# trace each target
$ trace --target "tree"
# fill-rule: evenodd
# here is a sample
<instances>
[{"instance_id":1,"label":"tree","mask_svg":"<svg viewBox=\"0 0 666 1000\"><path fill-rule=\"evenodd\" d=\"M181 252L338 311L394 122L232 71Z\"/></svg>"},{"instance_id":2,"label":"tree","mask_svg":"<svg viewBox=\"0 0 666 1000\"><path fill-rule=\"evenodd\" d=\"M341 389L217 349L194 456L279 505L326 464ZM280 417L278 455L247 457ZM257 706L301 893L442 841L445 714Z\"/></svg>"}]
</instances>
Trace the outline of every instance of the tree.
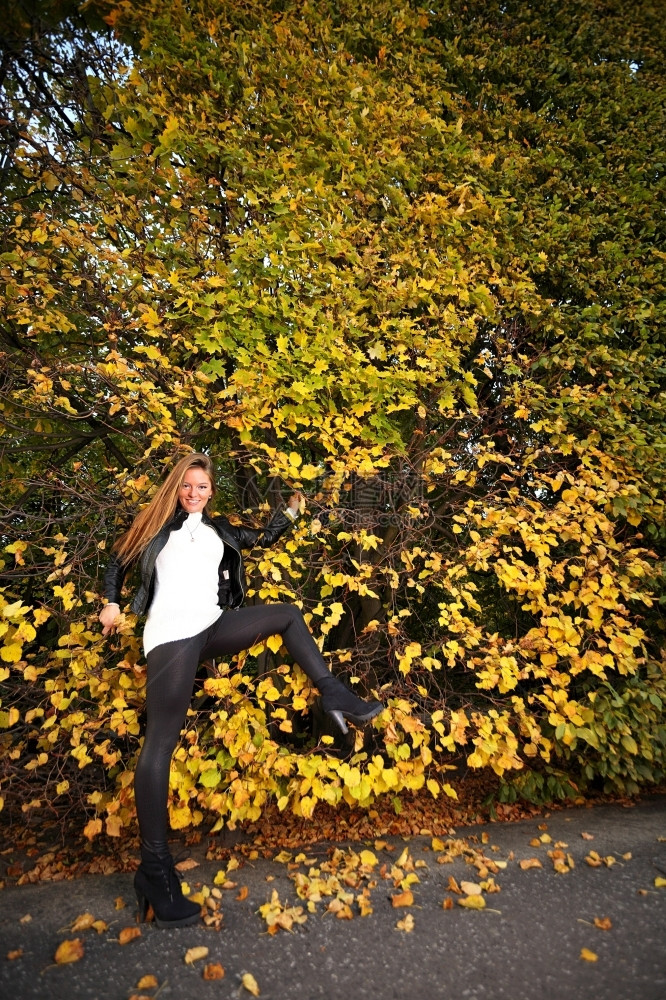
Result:
<instances>
[{"instance_id":1,"label":"tree","mask_svg":"<svg viewBox=\"0 0 666 1000\"><path fill-rule=\"evenodd\" d=\"M51 772L45 795L84 797L95 812L86 830L117 834L132 821L131 770L138 744L143 668L133 620L115 644L102 643L93 625L99 552L147 496L155 471L182 449L206 450L221 463L223 502L260 517L286 487L310 492L308 524L280 549L254 561L253 599L298 599L334 668L388 698L390 709L342 755L326 755L327 734L306 758L300 754L314 693L272 641L202 682L220 706L208 717L194 717L174 764L172 824L200 823L206 810L233 820L258 817L269 795L305 816L321 801L368 805L377 795L421 788L452 794L445 772L455 754L498 773L505 796L554 797L599 780L630 791L662 777L666 744L660 591L664 493L663 272L660 256L664 86L657 10L591 2L478 4L392 5L385 3L141 3L86 5L51 8L53 18L14 30L4 126L14 135L2 253L7 383L2 410L14 491L7 517L3 716L7 748L4 781L35 807L33 778ZM45 73L55 103L43 104Z\"/></svg>"}]
</instances>

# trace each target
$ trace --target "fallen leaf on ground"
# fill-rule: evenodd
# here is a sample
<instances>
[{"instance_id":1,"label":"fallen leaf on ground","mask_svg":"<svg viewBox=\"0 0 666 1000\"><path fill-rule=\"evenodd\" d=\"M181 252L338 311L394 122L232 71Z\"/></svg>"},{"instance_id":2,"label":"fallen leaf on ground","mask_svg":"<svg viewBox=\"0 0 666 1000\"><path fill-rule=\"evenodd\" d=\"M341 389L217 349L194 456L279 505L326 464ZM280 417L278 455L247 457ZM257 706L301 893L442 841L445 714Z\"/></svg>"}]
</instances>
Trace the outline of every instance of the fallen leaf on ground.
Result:
<instances>
[{"instance_id":1,"label":"fallen leaf on ground","mask_svg":"<svg viewBox=\"0 0 666 1000\"><path fill-rule=\"evenodd\" d=\"M177 870L182 872L190 870L194 868L199 867L199 862L192 858L187 858L182 861L178 862L175 866Z\"/></svg>"},{"instance_id":2,"label":"fallen leaf on ground","mask_svg":"<svg viewBox=\"0 0 666 1000\"><path fill-rule=\"evenodd\" d=\"M449 897L448 897L443 901L442 906L445 910L453 909L454 905L453 900Z\"/></svg>"},{"instance_id":3,"label":"fallen leaf on ground","mask_svg":"<svg viewBox=\"0 0 666 1000\"><path fill-rule=\"evenodd\" d=\"M71 940L66 940L61 943L57 949L54 957L57 964L65 964L75 962L81 959L84 953L84 946L82 940L78 938Z\"/></svg>"},{"instance_id":4,"label":"fallen leaf on ground","mask_svg":"<svg viewBox=\"0 0 666 1000\"><path fill-rule=\"evenodd\" d=\"M465 894L469 896L474 895L480 895L482 892L482 888L479 884L467 881L461 881L460 886L462 890Z\"/></svg>"},{"instance_id":5,"label":"fallen leaf on ground","mask_svg":"<svg viewBox=\"0 0 666 1000\"><path fill-rule=\"evenodd\" d=\"M549 857L552 858L554 870L559 873L565 873L571 871L575 866L574 860L571 854L565 854L565 852L559 849L555 849L548 852Z\"/></svg>"},{"instance_id":6,"label":"fallen leaf on ground","mask_svg":"<svg viewBox=\"0 0 666 1000\"><path fill-rule=\"evenodd\" d=\"M599 929L606 930L610 930L612 926L612 921L607 917L602 918L596 917L594 919L594 925Z\"/></svg>"},{"instance_id":7,"label":"fallen leaf on ground","mask_svg":"<svg viewBox=\"0 0 666 1000\"><path fill-rule=\"evenodd\" d=\"M523 870L527 870L533 868L542 868L542 862L537 858L533 858L529 859L524 859L519 862L519 867Z\"/></svg>"},{"instance_id":8,"label":"fallen leaf on ground","mask_svg":"<svg viewBox=\"0 0 666 1000\"><path fill-rule=\"evenodd\" d=\"M414 919L412 914L407 914L403 919L397 922L396 928L407 933L413 932L414 926Z\"/></svg>"},{"instance_id":9,"label":"fallen leaf on ground","mask_svg":"<svg viewBox=\"0 0 666 1000\"><path fill-rule=\"evenodd\" d=\"M17 948L19 949L12 950L7 953L7 960L11 961L20 958L23 954L23 948Z\"/></svg>"},{"instance_id":10,"label":"fallen leaf on ground","mask_svg":"<svg viewBox=\"0 0 666 1000\"><path fill-rule=\"evenodd\" d=\"M360 916L365 917L371 915L374 911L370 899L369 890L366 889L356 897L356 901L359 907Z\"/></svg>"},{"instance_id":11,"label":"fallen leaf on ground","mask_svg":"<svg viewBox=\"0 0 666 1000\"><path fill-rule=\"evenodd\" d=\"M244 901L248 897L249 891L248 886L242 886L239 891L235 898L239 901Z\"/></svg>"},{"instance_id":12,"label":"fallen leaf on ground","mask_svg":"<svg viewBox=\"0 0 666 1000\"><path fill-rule=\"evenodd\" d=\"M475 909L484 909L486 905L486 901L482 895L471 895L457 900L458 905L466 908Z\"/></svg>"},{"instance_id":13,"label":"fallen leaf on ground","mask_svg":"<svg viewBox=\"0 0 666 1000\"><path fill-rule=\"evenodd\" d=\"M353 919L354 914L349 904L343 899L335 898L327 905L326 912L334 913L337 919Z\"/></svg>"},{"instance_id":14,"label":"fallen leaf on ground","mask_svg":"<svg viewBox=\"0 0 666 1000\"><path fill-rule=\"evenodd\" d=\"M408 888L402 892L394 894L391 898L393 907L395 908L413 905L414 899L412 892Z\"/></svg>"},{"instance_id":15,"label":"fallen leaf on ground","mask_svg":"<svg viewBox=\"0 0 666 1000\"><path fill-rule=\"evenodd\" d=\"M658 876L655 879L654 883L657 888L662 888L666 887L666 878Z\"/></svg>"},{"instance_id":16,"label":"fallen leaf on ground","mask_svg":"<svg viewBox=\"0 0 666 1000\"><path fill-rule=\"evenodd\" d=\"M30 914L26 914L18 921L22 924L26 924L32 921L32 917Z\"/></svg>"},{"instance_id":17,"label":"fallen leaf on ground","mask_svg":"<svg viewBox=\"0 0 666 1000\"><path fill-rule=\"evenodd\" d=\"M209 950L207 946L196 946L187 950L184 957L184 962L187 964L191 964L208 956Z\"/></svg>"},{"instance_id":18,"label":"fallen leaf on ground","mask_svg":"<svg viewBox=\"0 0 666 1000\"><path fill-rule=\"evenodd\" d=\"M135 927L130 926L122 929L119 933L118 940L119 944L124 945L141 936L141 931L139 927L133 926Z\"/></svg>"},{"instance_id":19,"label":"fallen leaf on ground","mask_svg":"<svg viewBox=\"0 0 666 1000\"><path fill-rule=\"evenodd\" d=\"M589 841L594 839L594 836L591 834L586 832L582 832L581 835L582 838Z\"/></svg>"},{"instance_id":20,"label":"fallen leaf on ground","mask_svg":"<svg viewBox=\"0 0 666 1000\"><path fill-rule=\"evenodd\" d=\"M260 990L256 980L251 973L244 973L242 977L241 983L244 988L254 996L260 996Z\"/></svg>"},{"instance_id":21,"label":"fallen leaf on ground","mask_svg":"<svg viewBox=\"0 0 666 1000\"><path fill-rule=\"evenodd\" d=\"M157 978L153 975L148 974L142 977L139 981L137 985L138 989L149 989L154 988L158 986L158 982Z\"/></svg>"},{"instance_id":22,"label":"fallen leaf on ground","mask_svg":"<svg viewBox=\"0 0 666 1000\"><path fill-rule=\"evenodd\" d=\"M266 922L268 933L273 936L280 929L291 931L294 923L303 923L308 919L301 906L290 907L280 902L277 890L273 890L271 900L259 907L258 912Z\"/></svg>"},{"instance_id":23,"label":"fallen leaf on ground","mask_svg":"<svg viewBox=\"0 0 666 1000\"><path fill-rule=\"evenodd\" d=\"M122 897L117 897L114 902L115 909L118 910L125 908L126 904Z\"/></svg>"},{"instance_id":24,"label":"fallen leaf on ground","mask_svg":"<svg viewBox=\"0 0 666 1000\"><path fill-rule=\"evenodd\" d=\"M75 932L88 929L93 926L95 918L92 913L84 913L76 918L71 925L71 930Z\"/></svg>"},{"instance_id":25,"label":"fallen leaf on ground","mask_svg":"<svg viewBox=\"0 0 666 1000\"><path fill-rule=\"evenodd\" d=\"M581 948L580 958L586 961L592 962L596 962L598 959L598 955L590 950L586 948Z\"/></svg>"},{"instance_id":26,"label":"fallen leaf on ground","mask_svg":"<svg viewBox=\"0 0 666 1000\"><path fill-rule=\"evenodd\" d=\"M222 979L225 974L224 968L218 963L209 963L204 967L202 975L203 979L209 981Z\"/></svg>"}]
</instances>

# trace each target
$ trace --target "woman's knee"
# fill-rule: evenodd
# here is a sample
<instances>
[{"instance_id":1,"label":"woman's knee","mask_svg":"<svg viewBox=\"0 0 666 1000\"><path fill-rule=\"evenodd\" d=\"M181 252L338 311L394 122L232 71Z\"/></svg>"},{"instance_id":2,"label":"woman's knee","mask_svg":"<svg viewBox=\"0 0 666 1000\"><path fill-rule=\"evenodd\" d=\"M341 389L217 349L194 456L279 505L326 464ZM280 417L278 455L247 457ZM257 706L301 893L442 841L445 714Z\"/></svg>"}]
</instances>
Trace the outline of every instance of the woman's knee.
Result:
<instances>
[{"instance_id":1,"label":"woman's knee","mask_svg":"<svg viewBox=\"0 0 666 1000\"><path fill-rule=\"evenodd\" d=\"M285 622L284 629L288 628L294 623L297 627L304 622L303 614L300 608L295 605L287 603L283 603L281 607Z\"/></svg>"}]
</instances>

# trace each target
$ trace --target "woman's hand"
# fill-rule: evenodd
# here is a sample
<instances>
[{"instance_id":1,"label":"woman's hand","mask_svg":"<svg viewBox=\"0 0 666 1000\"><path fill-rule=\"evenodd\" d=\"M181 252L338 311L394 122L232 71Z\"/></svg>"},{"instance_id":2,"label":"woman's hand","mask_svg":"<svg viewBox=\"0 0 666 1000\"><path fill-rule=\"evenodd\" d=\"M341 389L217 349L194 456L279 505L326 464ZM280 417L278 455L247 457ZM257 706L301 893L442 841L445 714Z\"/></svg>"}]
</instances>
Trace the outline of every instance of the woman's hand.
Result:
<instances>
[{"instance_id":1,"label":"woman's hand","mask_svg":"<svg viewBox=\"0 0 666 1000\"><path fill-rule=\"evenodd\" d=\"M99 615L99 620L103 627L102 634L105 636L114 630L115 625L120 616L120 609L118 604L109 603L102 609Z\"/></svg>"},{"instance_id":2,"label":"woman's hand","mask_svg":"<svg viewBox=\"0 0 666 1000\"><path fill-rule=\"evenodd\" d=\"M296 491L289 499L287 506L294 515L300 513L305 503L305 499L303 495L300 491Z\"/></svg>"}]
</instances>

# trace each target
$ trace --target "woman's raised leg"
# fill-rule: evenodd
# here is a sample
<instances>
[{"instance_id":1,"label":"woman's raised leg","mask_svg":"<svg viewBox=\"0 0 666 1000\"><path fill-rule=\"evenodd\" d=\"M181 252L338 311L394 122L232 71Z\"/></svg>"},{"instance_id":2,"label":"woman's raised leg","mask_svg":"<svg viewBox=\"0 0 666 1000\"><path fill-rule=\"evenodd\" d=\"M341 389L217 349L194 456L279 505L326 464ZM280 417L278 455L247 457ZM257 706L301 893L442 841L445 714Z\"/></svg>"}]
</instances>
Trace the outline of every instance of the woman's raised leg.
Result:
<instances>
[{"instance_id":1,"label":"woman's raised leg","mask_svg":"<svg viewBox=\"0 0 666 1000\"><path fill-rule=\"evenodd\" d=\"M359 698L331 673L298 607L290 604L277 603L266 605L253 605L224 613L210 632L208 641L201 654L202 659L238 653L275 634L280 635L290 654L322 694L322 710L330 716L343 733L348 732L345 718L360 724L367 722L380 712L383 707L380 701L365 702Z\"/></svg>"}]
</instances>

